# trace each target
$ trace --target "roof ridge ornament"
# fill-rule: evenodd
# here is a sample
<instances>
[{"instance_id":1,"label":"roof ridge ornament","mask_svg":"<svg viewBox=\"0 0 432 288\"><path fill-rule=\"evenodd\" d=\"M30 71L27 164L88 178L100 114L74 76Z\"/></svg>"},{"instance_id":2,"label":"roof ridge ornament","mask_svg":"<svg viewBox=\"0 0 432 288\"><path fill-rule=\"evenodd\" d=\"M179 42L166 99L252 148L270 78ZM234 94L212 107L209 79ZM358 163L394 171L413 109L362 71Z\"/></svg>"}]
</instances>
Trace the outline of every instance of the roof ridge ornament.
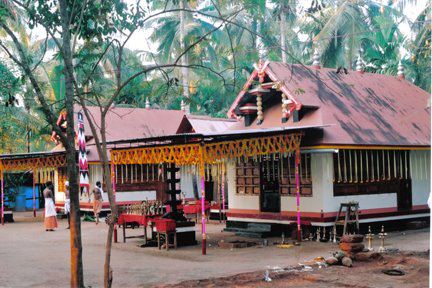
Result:
<instances>
[{"instance_id":1,"label":"roof ridge ornament","mask_svg":"<svg viewBox=\"0 0 432 288\"><path fill-rule=\"evenodd\" d=\"M356 63L356 71L362 74L365 72L365 67L363 66L365 66L362 58L360 54L359 53Z\"/></svg>"},{"instance_id":2,"label":"roof ridge ornament","mask_svg":"<svg viewBox=\"0 0 432 288\"><path fill-rule=\"evenodd\" d=\"M321 57L318 51L318 49L316 49L315 48L314 53L312 57L313 60L312 67L316 69L320 69L321 68L320 63L320 59Z\"/></svg>"},{"instance_id":3,"label":"roof ridge ornament","mask_svg":"<svg viewBox=\"0 0 432 288\"><path fill-rule=\"evenodd\" d=\"M260 58L258 62L258 64L255 64L253 65L254 67L257 71L257 73L259 80L260 83L264 83L264 78L266 75L265 70L267 67L269 63L269 61L264 61L264 60Z\"/></svg>"},{"instance_id":4,"label":"roof ridge ornament","mask_svg":"<svg viewBox=\"0 0 432 288\"><path fill-rule=\"evenodd\" d=\"M186 109L186 106L184 101L182 98L180 105L181 112L182 111L184 111L185 113Z\"/></svg>"},{"instance_id":5,"label":"roof ridge ornament","mask_svg":"<svg viewBox=\"0 0 432 288\"><path fill-rule=\"evenodd\" d=\"M397 73L398 79L403 80L401 79L405 79L404 69L404 65L402 64L401 59L398 64L398 69L397 67L398 72Z\"/></svg>"}]
</instances>

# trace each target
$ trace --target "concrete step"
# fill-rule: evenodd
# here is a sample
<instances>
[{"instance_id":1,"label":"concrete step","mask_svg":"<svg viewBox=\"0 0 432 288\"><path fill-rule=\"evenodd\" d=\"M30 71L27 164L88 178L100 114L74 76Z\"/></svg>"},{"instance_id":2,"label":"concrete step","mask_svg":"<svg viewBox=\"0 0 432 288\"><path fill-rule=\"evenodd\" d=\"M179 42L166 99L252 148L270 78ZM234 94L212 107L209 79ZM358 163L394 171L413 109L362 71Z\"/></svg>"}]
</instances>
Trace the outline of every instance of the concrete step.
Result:
<instances>
[{"instance_id":1,"label":"concrete step","mask_svg":"<svg viewBox=\"0 0 432 288\"><path fill-rule=\"evenodd\" d=\"M248 227L247 229L251 231L258 232L271 232L271 228L272 228L271 224L257 223L248 223Z\"/></svg>"},{"instance_id":2,"label":"concrete step","mask_svg":"<svg viewBox=\"0 0 432 288\"><path fill-rule=\"evenodd\" d=\"M227 227L223 229L223 231L230 232L236 232L240 229L242 228L232 227Z\"/></svg>"},{"instance_id":3,"label":"concrete step","mask_svg":"<svg viewBox=\"0 0 432 288\"><path fill-rule=\"evenodd\" d=\"M258 232L244 231L239 231L234 234L237 236L243 237L256 238L264 238L266 237L265 233Z\"/></svg>"}]
</instances>

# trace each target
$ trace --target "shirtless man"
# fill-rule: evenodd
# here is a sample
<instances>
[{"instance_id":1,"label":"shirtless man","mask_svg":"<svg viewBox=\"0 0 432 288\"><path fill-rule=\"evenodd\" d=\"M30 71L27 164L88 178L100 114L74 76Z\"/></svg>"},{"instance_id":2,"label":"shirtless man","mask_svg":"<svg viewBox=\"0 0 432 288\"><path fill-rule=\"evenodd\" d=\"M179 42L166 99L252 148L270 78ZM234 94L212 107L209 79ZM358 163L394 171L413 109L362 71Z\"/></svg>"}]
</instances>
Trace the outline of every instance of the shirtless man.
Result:
<instances>
[{"instance_id":1,"label":"shirtless man","mask_svg":"<svg viewBox=\"0 0 432 288\"><path fill-rule=\"evenodd\" d=\"M65 229L70 229L70 198L69 185L69 181L65 181L65 196L64 207L64 211L67 216L68 222L68 227Z\"/></svg>"},{"instance_id":2,"label":"shirtless man","mask_svg":"<svg viewBox=\"0 0 432 288\"><path fill-rule=\"evenodd\" d=\"M96 226L99 222L99 213L101 212L103 200L102 195L103 191L102 190L102 186L100 181L97 181L96 184L95 188L93 190L93 194L94 198L93 205L94 214L96 221Z\"/></svg>"}]
</instances>

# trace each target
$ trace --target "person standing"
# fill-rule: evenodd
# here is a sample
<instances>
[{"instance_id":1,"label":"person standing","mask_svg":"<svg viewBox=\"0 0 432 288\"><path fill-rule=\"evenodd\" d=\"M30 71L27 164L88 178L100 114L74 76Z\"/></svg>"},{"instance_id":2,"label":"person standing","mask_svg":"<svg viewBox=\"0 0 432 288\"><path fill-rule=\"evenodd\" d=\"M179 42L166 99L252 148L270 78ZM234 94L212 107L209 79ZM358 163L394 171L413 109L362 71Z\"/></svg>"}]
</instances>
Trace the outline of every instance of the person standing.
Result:
<instances>
[{"instance_id":1,"label":"person standing","mask_svg":"<svg viewBox=\"0 0 432 288\"><path fill-rule=\"evenodd\" d=\"M96 184L95 188L93 190L93 197L94 195L93 206L94 215L96 222L96 226L99 222L99 215L101 211L103 202L103 196L102 198L103 193L102 186L100 181L97 181Z\"/></svg>"},{"instance_id":2,"label":"person standing","mask_svg":"<svg viewBox=\"0 0 432 288\"><path fill-rule=\"evenodd\" d=\"M46 187L43 192L43 194L45 201L44 222L44 224L46 231L54 231L54 228L58 228L56 216L58 216L57 215L54 202L54 187L52 182L48 181L47 183L46 181Z\"/></svg>"},{"instance_id":3,"label":"person standing","mask_svg":"<svg viewBox=\"0 0 432 288\"><path fill-rule=\"evenodd\" d=\"M67 181L65 181L65 194L64 209L64 213L66 214L68 222L68 227L65 229L70 229L70 197L69 186L69 182Z\"/></svg>"}]
</instances>

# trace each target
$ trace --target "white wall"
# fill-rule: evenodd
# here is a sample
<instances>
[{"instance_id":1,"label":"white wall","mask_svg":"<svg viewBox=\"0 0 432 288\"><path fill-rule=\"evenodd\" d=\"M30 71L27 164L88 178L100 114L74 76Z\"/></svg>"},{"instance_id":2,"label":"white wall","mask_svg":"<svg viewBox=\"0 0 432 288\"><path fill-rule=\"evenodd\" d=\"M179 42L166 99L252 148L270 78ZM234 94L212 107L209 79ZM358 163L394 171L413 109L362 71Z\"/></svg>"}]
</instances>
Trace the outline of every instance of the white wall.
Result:
<instances>
[{"instance_id":1,"label":"white wall","mask_svg":"<svg viewBox=\"0 0 432 288\"><path fill-rule=\"evenodd\" d=\"M341 203L353 201L359 202L360 209L397 208L397 193L363 195L353 196L333 196L333 153L316 153L311 155L311 165L313 197L300 197L300 210L306 212L322 212L337 212ZM430 169L430 151L411 151L411 168L413 205L422 205L427 204L428 197L431 190ZM236 195L235 162L230 161L227 165L227 184L229 205L230 209L241 209L260 210L259 199L258 195ZM281 196L281 211L296 211L296 196Z\"/></svg>"},{"instance_id":2,"label":"white wall","mask_svg":"<svg viewBox=\"0 0 432 288\"><path fill-rule=\"evenodd\" d=\"M323 207L324 192L332 189L333 182L327 180L332 178L332 171L328 171L328 154L311 154L312 192L312 197L300 197L300 210L306 212L320 212ZM236 195L235 162L230 162L227 166L228 193L229 209L247 209L260 210L259 195ZM296 211L296 196L281 196L281 211Z\"/></svg>"},{"instance_id":3,"label":"white wall","mask_svg":"<svg viewBox=\"0 0 432 288\"><path fill-rule=\"evenodd\" d=\"M410 165L412 184L412 205L426 205L431 189L431 185L430 172L431 166L430 159L431 161L430 151L410 151Z\"/></svg>"},{"instance_id":4,"label":"white wall","mask_svg":"<svg viewBox=\"0 0 432 288\"><path fill-rule=\"evenodd\" d=\"M397 193L381 194L376 194L353 196L341 196L333 197L333 157L332 153L326 153L320 155L325 155L325 162L323 168L329 172L323 180L326 184L325 183L326 189L322 191L324 192L324 212L338 212L340 205L340 203L344 203L348 202L353 201L359 202L359 207L361 210L365 209L388 208L397 207Z\"/></svg>"},{"instance_id":5,"label":"white wall","mask_svg":"<svg viewBox=\"0 0 432 288\"><path fill-rule=\"evenodd\" d=\"M183 194L184 192L185 194L185 198L194 198L193 187L193 175L195 170L190 166L181 166L180 169L180 188ZM197 184L198 194L201 195L200 182L200 178L201 177L197 176Z\"/></svg>"},{"instance_id":6,"label":"white wall","mask_svg":"<svg viewBox=\"0 0 432 288\"><path fill-rule=\"evenodd\" d=\"M327 180L330 176L330 172L327 168L327 163L328 159L327 154L319 153L311 154L311 165L312 187L312 197L300 197L300 207L301 211L308 212L320 212L323 207L324 196L325 191L332 188L332 183ZM296 196L281 196L281 211L296 211Z\"/></svg>"},{"instance_id":7,"label":"white wall","mask_svg":"<svg viewBox=\"0 0 432 288\"><path fill-rule=\"evenodd\" d=\"M90 187L94 187L97 181L101 181L102 184L103 180L103 172L102 165L98 164L89 164L89 181Z\"/></svg>"},{"instance_id":8,"label":"white wall","mask_svg":"<svg viewBox=\"0 0 432 288\"><path fill-rule=\"evenodd\" d=\"M97 181L101 181L102 184L103 180L103 172L102 165L98 164L89 164L89 179L90 191L94 188ZM84 192L80 198L81 203L82 202L88 202L88 198L86 194ZM104 200L104 202L108 202L108 195L105 190L102 196ZM92 195L90 195L90 200L92 201L93 200ZM116 199L118 198L116 195Z\"/></svg>"},{"instance_id":9,"label":"white wall","mask_svg":"<svg viewBox=\"0 0 432 288\"><path fill-rule=\"evenodd\" d=\"M183 194L184 192L185 194L185 198L192 199L194 198L193 187L193 176L195 172L195 169L190 166L180 166L180 188ZM218 201L217 196L219 195L217 189L218 187L216 179L213 182L213 201ZM201 180L200 175L198 172L197 179L197 191L200 199L201 195Z\"/></svg>"},{"instance_id":10,"label":"white wall","mask_svg":"<svg viewBox=\"0 0 432 288\"><path fill-rule=\"evenodd\" d=\"M122 192L116 193L116 202L133 201L155 200L156 200L156 191L154 190L151 190L147 191L140 191L126 192ZM106 202L108 201L108 197L104 195L104 201Z\"/></svg>"}]
</instances>

